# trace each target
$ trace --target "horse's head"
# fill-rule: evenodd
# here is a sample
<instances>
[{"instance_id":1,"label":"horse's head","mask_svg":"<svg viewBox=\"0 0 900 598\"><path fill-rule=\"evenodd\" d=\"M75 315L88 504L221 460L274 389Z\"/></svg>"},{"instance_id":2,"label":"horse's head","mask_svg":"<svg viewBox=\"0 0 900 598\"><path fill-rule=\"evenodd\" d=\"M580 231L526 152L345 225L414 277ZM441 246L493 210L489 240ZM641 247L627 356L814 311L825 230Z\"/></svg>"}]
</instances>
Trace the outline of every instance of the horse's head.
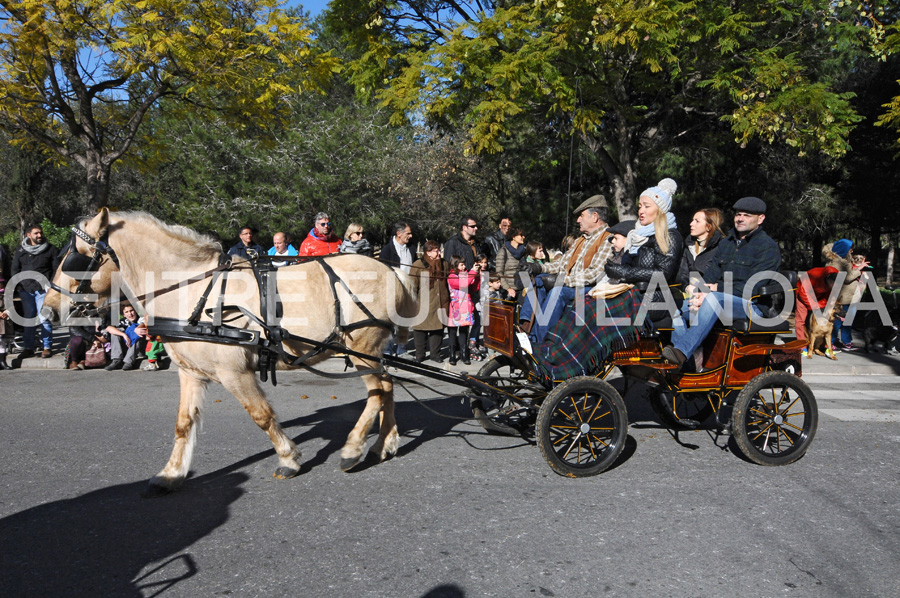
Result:
<instances>
[{"instance_id":1,"label":"horse's head","mask_svg":"<svg viewBox=\"0 0 900 598\"><path fill-rule=\"evenodd\" d=\"M108 211L104 207L100 213L92 219L83 221L73 226L71 239L63 251L63 256L51 282L44 304L62 317L81 317L97 314L97 308L109 300L113 283L113 277L118 271L115 254L105 243L106 234L108 227Z\"/></svg>"}]
</instances>

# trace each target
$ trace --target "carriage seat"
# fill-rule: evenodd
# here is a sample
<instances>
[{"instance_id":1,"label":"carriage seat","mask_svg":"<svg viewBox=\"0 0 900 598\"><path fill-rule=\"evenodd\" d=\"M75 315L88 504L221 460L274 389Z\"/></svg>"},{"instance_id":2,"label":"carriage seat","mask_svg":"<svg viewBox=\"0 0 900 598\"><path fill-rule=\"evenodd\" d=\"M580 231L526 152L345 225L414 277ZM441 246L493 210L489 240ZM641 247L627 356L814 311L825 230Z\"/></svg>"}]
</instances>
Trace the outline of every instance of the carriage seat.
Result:
<instances>
[{"instance_id":1,"label":"carriage seat","mask_svg":"<svg viewBox=\"0 0 900 598\"><path fill-rule=\"evenodd\" d=\"M772 315L780 313L785 303L784 289L781 284L773 283L760 287L758 296L753 297L763 312ZM778 323L767 325L762 325L746 319L737 319L730 327L726 327L719 323L716 327L723 328L732 328L737 334L784 334L790 332L790 324L788 320L781 319ZM652 322L654 329L661 332L671 331L673 327L671 316L667 315L663 318ZM794 271L781 271L780 273L789 283L792 290L796 290L798 282L798 273ZM641 291L645 291L648 283L637 283L634 287Z\"/></svg>"},{"instance_id":2,"label":"carriage seat","mask_svg":"<svg viewBox=\"0 0 900 598\"><path fill-rule=\"evenodd\" d=\"M785 304L785 288L776 282L759 287L759 292L754 298L758 306L765 315L772 317L781 312ZM731 327L739 334L784 334L790 332L790 324L788 320L780 319L776 324L764 325L745 319L739 319L734 321ZM797 271L781 271L780 273L789 283L791 290L796 290L799 278Z\"/></svg>"}]
</instances>

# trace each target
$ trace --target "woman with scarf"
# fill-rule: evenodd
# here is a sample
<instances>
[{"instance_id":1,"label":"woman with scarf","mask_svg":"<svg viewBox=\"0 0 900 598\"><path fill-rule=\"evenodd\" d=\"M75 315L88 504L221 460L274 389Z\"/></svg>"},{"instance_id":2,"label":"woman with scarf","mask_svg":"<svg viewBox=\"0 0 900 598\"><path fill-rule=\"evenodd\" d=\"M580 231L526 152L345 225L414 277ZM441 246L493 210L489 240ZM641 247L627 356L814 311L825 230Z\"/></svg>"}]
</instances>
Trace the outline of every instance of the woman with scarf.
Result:
<instances>
[{"instance_id":1,"label":"woman with scarf","mask_svg":"<svg viewBox=\"0 0 900 598\"><path fill-rule=\"evenodd\" d=\"M423 257L412 264L410 274L416 280L420 305L428 304L424 320L412 326L414 334L415 360L421 363L425 358L426 339L429 346L430 357L433 362L443 363L440 352L450 299L449 288L447 282L449 271L449 264L440 257L440 245L435 241L429 240L424 245Z\"/></svg>"},{"instance_id":2,"label":"woman with scarf","mask_svg":"<svg viewBox=\"0 0 900 598\"><path fill-rule=\"evenodd\" d=\"M501 288L504 295L510 298L516 298L516 274L519 268L519 263L526 254L525 239L524 231L520 228L511 228L507 234L507 240L499 252L496 259L496 272L501 276Z\"/></svg>"},{"instance_id":3,"label":"woman with scarf","mask_svg":"<svg viewBox=\"0 0 900 598\"><path fill-rule=\"evenodd\" d=\"M690 285L697 286L697 279L691 279L690 274L696 272L701 279L706 270L712 264L718 250L719 243L724 236L721 228L724 218L721 210L714 208L700 209L695 213L689 227L691 233L685 241L685 249L678 278L678 282L685 286Z\"/></svg>"},{"instance_id":4,"label":"woman with scarf","mask_svg":"<svg viewBox=\"0 0 900 598\"><path fill-rule=\"evenodd\" d=\"M684 245L682 237L678 232L674 216L670 211L672 206L672 198L677 189L677 183L668 177L659 182L657 186L649 188L641 193L638 205L638 221L633 229L628 233L625 250L632 255L630 264L607 263L605 269L608 276L612 279L627 283L650 282L654 274L662 273L667 284L677 283ZM669 313L665 310L652 310L647 314L651 321L660 321ZM665 291L657 287L651 299L655 303L662 303L666 301ZM680 308L683 298L681 292L668 294L674 298L676 308Z\"/></svg>"}]
</instances>

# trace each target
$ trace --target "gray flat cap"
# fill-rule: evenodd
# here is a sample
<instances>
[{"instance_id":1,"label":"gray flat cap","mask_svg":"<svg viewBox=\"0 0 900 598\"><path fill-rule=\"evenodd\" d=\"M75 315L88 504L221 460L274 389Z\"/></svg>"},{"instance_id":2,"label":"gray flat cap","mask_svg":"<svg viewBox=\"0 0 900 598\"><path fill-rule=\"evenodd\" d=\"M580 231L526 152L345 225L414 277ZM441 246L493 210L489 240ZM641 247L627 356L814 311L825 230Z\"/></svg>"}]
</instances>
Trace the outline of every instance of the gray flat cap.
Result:
<instances>
[{"instance_id":1,"label":"gray flat cap","mask_svg":"<svg viewBox=\"0 0 900 598\"><path fill-rule=\"evenodd\" d=\"M751 197L744 197L738 200L734 203L733 207L736 212L745 212L751 214L766 214L767 204L760 198L749 196Z\"/></svg>"},{"instance_id":2,"label":"gray flat cap","mask_svg":"<svg viewBox=\"0 0 900 598\"><path fill-rule=\"evenodd\" d=\"M598 194L589 198L580 204L573 212L576 216L586 209L591 208L608 208L607 202L604 196Z\"/></svg>"}]
</instances>

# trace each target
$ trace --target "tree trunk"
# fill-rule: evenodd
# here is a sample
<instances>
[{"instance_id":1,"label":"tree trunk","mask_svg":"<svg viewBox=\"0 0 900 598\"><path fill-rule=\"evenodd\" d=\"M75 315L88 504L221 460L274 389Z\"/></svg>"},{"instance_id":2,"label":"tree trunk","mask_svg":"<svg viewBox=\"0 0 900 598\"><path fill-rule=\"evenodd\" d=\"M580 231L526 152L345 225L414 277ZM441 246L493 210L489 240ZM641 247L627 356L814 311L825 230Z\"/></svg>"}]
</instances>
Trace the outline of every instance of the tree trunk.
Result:
<instances>
[{"instance_id":1,"label":"tree trunk","mask_svg":"<svg viewBox=\"0 0 900 598\"><path fill-rule=\"evenodd\" d=\"M91 151L87 152L85 168L87 176L87 186L89 198L89 207L93 212L97 212L100 208L108 206L108 200L111 166L107 164L99 152Z\"/></svg>"},{"instance_id":2,"label":"tree trunk","mask_svg":"<svg viewBox=\"0 0 900 598\"><path fill-rule=\"evenodd\" d=\"M895 261L895 252L898 242L898 234L893 233L888 236L889 244L887 256L886 271L886 279L885 286L890 288L893 283L893 273Z\"/></svg>"},{"instance_id":3,"label":"tree trunk","mask_svg":"<svg viewBox=\"0 0 900 598\"><path fill-rule=\"evenodd\" d=\"M637 215L636 204L636 182L634 178L634 171L631 164L618 164L623 160L615 160L596 139L588 135L581 134L585 144L598 160L609 182L611 197L606 196L611 208L614 203L618 213L618 220L636 219Z\"/></svg>"}]
</instances>

